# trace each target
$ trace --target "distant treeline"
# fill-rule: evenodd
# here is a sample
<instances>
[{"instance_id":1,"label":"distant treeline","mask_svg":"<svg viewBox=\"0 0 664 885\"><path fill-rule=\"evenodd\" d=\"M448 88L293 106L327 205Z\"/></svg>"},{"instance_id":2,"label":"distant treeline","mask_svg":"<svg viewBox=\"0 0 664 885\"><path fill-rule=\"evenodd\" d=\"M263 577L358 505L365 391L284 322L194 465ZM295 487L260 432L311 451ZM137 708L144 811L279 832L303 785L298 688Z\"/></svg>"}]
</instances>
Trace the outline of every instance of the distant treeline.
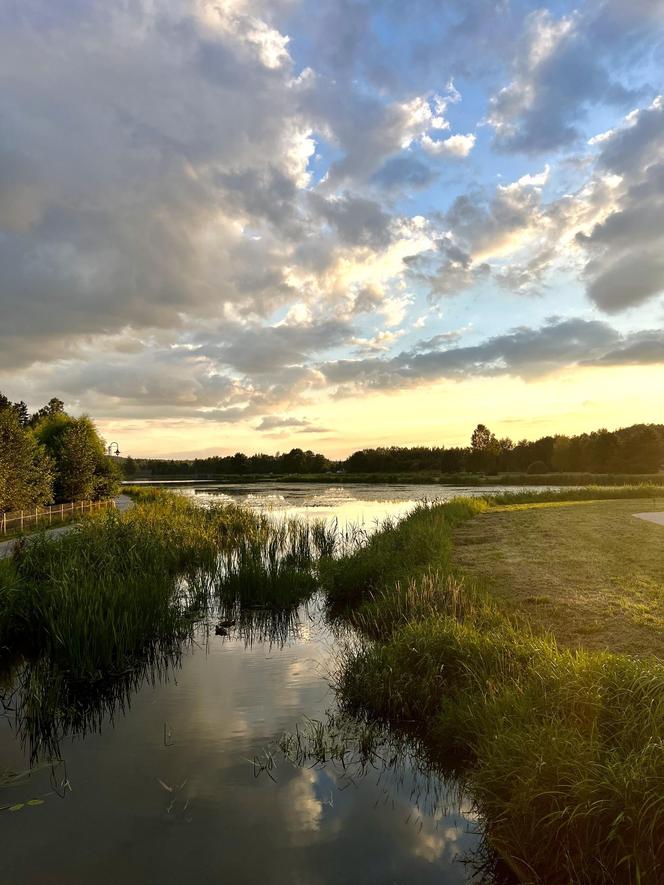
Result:
<instances>
[{"instance_id":1,"label":"distant treeline","mask_svg":"<svg viewBox=\"0 0 664 885\"><path fill-rule=\"evenodd\" d=\"M515 442L508 438L498 438L482 423L473 432L469 447L383 447L359 450L342 461L331 461L321 454L296 448L286 453L273 455L259 454L248 456L242 453L189 460L140 459L126 458L123 462L125 477L130 478L143 476L176 477L294 475L314 475L340 471L347 474L477 474L492 475L514 473L537 475L554 473L619 474L657 474L664 466L664 424L639 424L613 431L603 429L575 436L546 436L533 441L523 440Z\"/></svg>"},{"instance_id":2,"label":"distant treeline","mask_svg":"<svg viewBox=\"0 0 664 885\"><path fill-rule=\"evenodd\" d=\"M188 460L140 458L120 458L126 478L132 478L137 476L184 477L199 477L211 475L226 475L230 476L247 475L322 474L336 469L336 463L327 459L324 455L296 448L287 453L273 455L257 454L250 456L240 453L229 456L214 456L209 458Z\"/></svg>"}]
</instances>

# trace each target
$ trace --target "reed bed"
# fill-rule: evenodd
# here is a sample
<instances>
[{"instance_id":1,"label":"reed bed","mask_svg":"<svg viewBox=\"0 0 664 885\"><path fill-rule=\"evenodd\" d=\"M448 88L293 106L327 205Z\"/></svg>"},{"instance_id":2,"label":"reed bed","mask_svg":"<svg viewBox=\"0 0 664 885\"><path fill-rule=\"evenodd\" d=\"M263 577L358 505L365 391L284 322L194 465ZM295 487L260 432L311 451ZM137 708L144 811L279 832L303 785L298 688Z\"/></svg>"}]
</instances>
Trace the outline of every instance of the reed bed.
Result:
<instances>
[{"instance_id":1,"label":"reed bed","mask_svg":"<svg viewBox=\"0 0 664 885\"><path fill-rule=\"evenodd\" d=\"M0 575L0 646L34 656L42 653L73 678L90 681L125 671L144 656L144 650L159 642L166 649L186 637L200 609L202 580L198 576L217 572L220 552L233 546L244 534L260 530L253 516L240 508L224 506L203 510L181 497L163 494L139 501L136 507L122 514L112 511L88 519L66 535L53 538L43 535L17 547L12 561Z\"/></svg>"},{"instance_id":2,"label":"reed bed","mask_svg":"<svg viewBox=\"0 0 664 885\"><path fill-rule=\"evenodd\" d=\"M235 546L224 554L216 583L216 590L222 603L262 608L283 609L297 605L310 597L320 585L319 571L324 562L334 556L337 550L345 547L348 536L340 531L336 522L287 520L280 523L265 521L258 532L242 536Z\"/></svg>"}]
</instances>

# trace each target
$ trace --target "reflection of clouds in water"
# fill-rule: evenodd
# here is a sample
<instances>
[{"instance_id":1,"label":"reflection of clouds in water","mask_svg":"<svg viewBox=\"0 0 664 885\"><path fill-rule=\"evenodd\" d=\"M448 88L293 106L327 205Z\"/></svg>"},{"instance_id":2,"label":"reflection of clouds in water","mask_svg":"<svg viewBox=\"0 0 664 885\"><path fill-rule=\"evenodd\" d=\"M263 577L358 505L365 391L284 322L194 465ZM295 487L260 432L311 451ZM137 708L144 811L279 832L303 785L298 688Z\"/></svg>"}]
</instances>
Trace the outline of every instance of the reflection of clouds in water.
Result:
<instances>
[{"instance_id":1,"label":"reflection of clouds in water","mask_svg":"<svg viewBox=\"0 0 664 885\"><path fill-rule=\"evenodd\" d=\"M323 815L323 803L316 793L317 772L312 770L302 770L288 785L285 792L288 812L286 819L287 828L292 832L307 832L319 830Z\"/></svg>"},{"instance_id":2,"label":"reflection of clouds in water","mask_svg":"<svg viewBox=\"0 0 664 885\"><path fill-rule=\"evenodd\" d=\"M449 826L442 828L431 821L427 819L423 824L422 829L418 832L413 845L413 854L431 863L439 862L446 854L450 858L457 853L456 844L459 838L460 832L457 828Z\"/></svg>"}]
</instances>

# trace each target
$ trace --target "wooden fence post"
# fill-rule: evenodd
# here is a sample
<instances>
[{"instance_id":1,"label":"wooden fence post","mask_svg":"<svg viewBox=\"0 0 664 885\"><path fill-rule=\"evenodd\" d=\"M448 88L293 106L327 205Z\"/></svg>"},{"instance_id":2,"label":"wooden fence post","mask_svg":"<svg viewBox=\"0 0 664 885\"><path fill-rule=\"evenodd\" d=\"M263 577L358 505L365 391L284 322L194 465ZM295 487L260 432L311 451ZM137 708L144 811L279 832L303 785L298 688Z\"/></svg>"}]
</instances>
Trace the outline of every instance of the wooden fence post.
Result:
<instances>
[{"instance_id":1,"label":"wooden fence post","mask_svg":"<svg viewBox=\"0 0 664 885\"><path fill-rule=\"evenodd\" d=\"M23 531L24 522L23 521L23 510L21 510L20 513L21 527L21 531Z\"/></svg>"}]
</instances>

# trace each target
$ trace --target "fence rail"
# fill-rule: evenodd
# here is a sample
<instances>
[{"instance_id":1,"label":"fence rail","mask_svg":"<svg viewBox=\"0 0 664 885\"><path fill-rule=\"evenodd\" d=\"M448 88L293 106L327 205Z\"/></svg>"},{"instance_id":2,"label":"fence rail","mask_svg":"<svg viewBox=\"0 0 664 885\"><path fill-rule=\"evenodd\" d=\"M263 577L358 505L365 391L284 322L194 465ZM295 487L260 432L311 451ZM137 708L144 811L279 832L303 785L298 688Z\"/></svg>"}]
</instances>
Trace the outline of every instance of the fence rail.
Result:
<instances>
[{"instance_id":1,"label":"fence rail","mask_svg":"<svg viewBox=\"0 0 664 885\"><path fill-rule=\"evenodd\" d=\"M81 501L7 512L0 514L0 536L20 530L32 527L36 528L56 524L76 515L117 506L115 499L106 499L97 501Z\"/></svg>"}]
</instances>

